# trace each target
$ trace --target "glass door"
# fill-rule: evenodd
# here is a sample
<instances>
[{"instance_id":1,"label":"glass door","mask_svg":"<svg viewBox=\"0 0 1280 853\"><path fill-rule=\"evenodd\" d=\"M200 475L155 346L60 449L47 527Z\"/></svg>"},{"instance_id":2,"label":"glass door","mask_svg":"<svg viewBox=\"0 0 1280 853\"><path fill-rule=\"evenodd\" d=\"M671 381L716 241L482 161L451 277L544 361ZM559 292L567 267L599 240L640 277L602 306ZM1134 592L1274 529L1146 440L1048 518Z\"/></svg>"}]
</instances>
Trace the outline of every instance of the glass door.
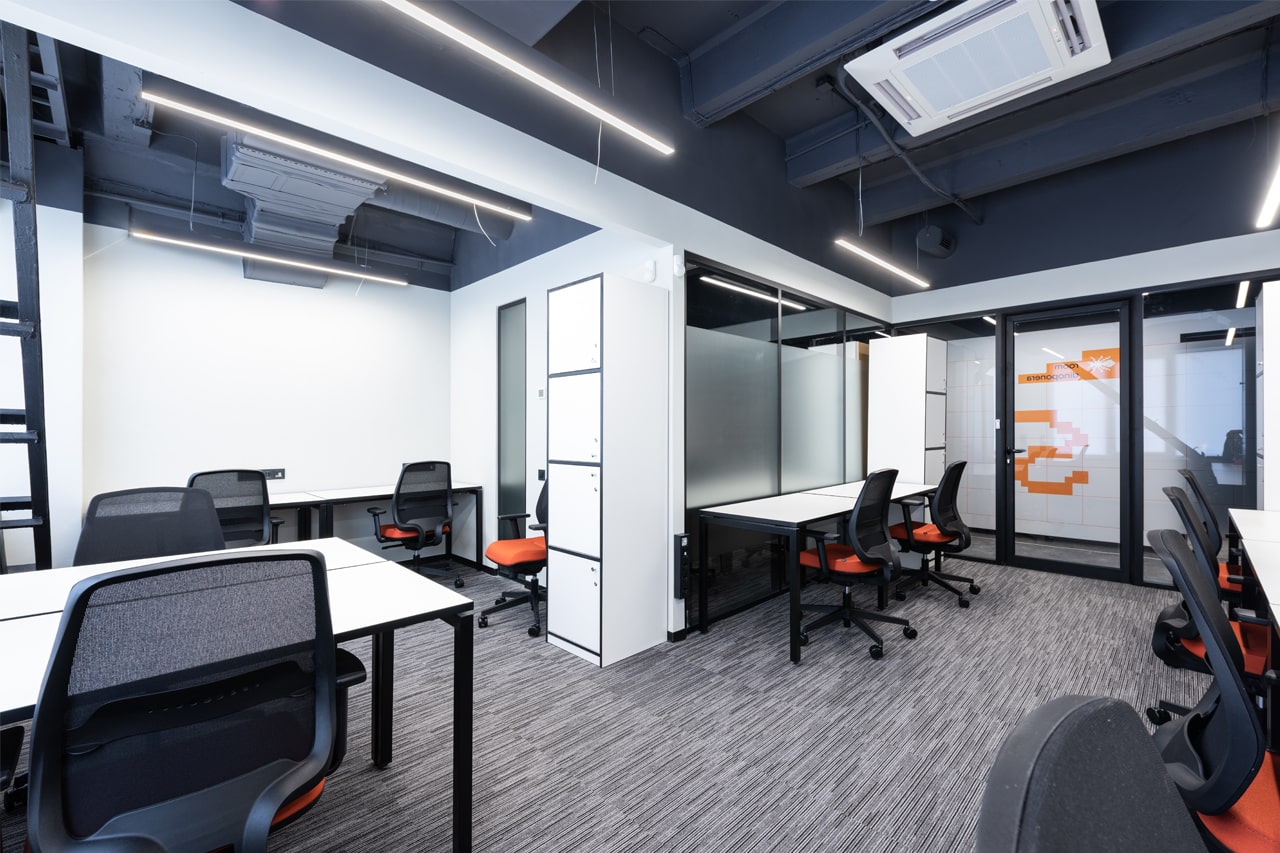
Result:
<instances>
[{"instance_id":1,"label":"glass door","mask_svg":"<svg viewBox=\"0 0 1280 853\"><path fill-rule=\"evenodd\" d=\"M1002 431L1005 453L1001 511L1001 548L1009 564L1119 580L1128 580L1130 539L1128 517L1129 464L1127 347L1128 303L1117 303L1086 309L1005 317L1004 344L1006 371Z\"/></svg>"}]
</instances>

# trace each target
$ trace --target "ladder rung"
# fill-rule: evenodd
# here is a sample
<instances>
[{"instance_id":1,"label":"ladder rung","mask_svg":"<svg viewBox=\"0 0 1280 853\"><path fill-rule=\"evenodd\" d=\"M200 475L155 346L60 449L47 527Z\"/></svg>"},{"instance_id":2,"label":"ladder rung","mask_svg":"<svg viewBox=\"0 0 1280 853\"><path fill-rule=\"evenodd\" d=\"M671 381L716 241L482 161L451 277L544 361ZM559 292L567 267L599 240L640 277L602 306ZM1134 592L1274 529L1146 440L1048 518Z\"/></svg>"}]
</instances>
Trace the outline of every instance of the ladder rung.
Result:
<instances>
[{"instance_id":1,"label":"ladder rung","mask_svg":"<svg viewBox=\"0 0 1280 853\"><path fill-rule=\"evenodd\" d=\"M6 300L0 300L0 319L7 319L16 320L19 316L19 305L16 301Z\"/></svg>"},{"instance_id":2,"label":"ladder rung","mask_svg":"<svg viewBox=\"0 0 1280 853\"><path fill-rule=\"evenodd\" d=\"M0 335L29 338L33 333L33 327L31 323L27 322L0 322Z\"/></svg>"},{"instance_id":3,"label":"ladder rung","mask_svg":"<svg viewBox=\"0 0 1280 853\"><path fill-rule=\"evenodd\" d=\"M38 441L38 434L34 431L10 432L0 431L0 444L23 444L21 443L33 444Z\"/></svg>"},{"instance_id":4,"label":"ladder rung","mask_svg":"<svg viewBox=\"0 0 1280 853\"><path fill-rule=\"evenodd\" d=\"M30 510L32 507L32 499L28 496L0 496L0 511Z\"/></svg>"},{"instance_id":5,"label":"ladder rung","mask_svg":"<svg viewBox=\"0 0 1280 853\"><path fill-rule=\"evenodd\" d=\"M26 421L26 411L23 409L0 409L0 424L24 424Z\"/></svg>"},{"instance_id":6,"label":"ladder rung","mask_svg":"<svg viewBox=\"0 0 1280 853\"><path fill-rule=\"evenodd\" d=\"M0 530L7 529L18 529L43 527L45 523L43 518L39 517L33 517L22 519L0 520Z\"/></svg>"}]
</instances>

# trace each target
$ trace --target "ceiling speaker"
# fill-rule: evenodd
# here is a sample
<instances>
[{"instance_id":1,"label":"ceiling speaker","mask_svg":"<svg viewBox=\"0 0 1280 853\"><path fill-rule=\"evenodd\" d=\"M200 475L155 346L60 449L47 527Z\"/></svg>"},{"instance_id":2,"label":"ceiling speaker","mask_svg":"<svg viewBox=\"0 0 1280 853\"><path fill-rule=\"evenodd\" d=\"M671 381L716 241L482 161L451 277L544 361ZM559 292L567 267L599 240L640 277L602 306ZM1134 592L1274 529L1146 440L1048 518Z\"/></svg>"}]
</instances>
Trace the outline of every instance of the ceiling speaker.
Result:
<instances>
[{"instance_id":1,"label":"ceiling speaker","mask_svg":"<svg viewBox=\"0 0 1280 853\"><path fill-rule=\"evenodd\" d=\"M937 226L931 225L923 228L917 233L916 244L918 250L932 256L940 258L946 258L954 252L956 245L956 240L954 236L944 231Z\"/></svg>"}]
</instances>

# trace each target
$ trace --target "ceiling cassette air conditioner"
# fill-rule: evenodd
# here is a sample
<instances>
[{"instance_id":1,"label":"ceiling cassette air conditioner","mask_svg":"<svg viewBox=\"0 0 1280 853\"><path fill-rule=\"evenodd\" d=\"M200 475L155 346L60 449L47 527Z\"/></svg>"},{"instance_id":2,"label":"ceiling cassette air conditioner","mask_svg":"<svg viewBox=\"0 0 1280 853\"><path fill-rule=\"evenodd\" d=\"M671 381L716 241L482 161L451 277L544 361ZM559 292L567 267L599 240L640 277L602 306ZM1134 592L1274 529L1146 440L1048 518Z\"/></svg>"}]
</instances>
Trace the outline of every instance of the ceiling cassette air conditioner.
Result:
<instances>
[{"instance_id":1,"label":"ceiling cassette air conditioner","mask_svg":"<svg viewBox=\"0 0 1280 853\"><path fill-rule=\"evenodd\" d=\"M1036 91L1111 61L1095 0L970 0L846 63L845 68L911 135L917 136Z\"/></svg>"}]
</instances>

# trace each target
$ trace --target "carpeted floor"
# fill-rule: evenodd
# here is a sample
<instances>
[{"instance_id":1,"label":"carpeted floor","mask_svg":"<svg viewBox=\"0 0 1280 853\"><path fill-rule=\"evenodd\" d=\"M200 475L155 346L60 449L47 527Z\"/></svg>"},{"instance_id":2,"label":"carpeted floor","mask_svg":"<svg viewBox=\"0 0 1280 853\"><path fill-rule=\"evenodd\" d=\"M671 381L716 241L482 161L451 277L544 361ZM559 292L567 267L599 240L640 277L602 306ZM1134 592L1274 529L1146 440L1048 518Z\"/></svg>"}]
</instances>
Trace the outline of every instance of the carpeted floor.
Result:
<instances>
[{"instance_id":1,"label":"carpeted floor","mask_svg":"<svg viewBox=\"0 0 1280 853\"><path fill-rule=\"evenodd\" d=\"M1208 684L1207 676L1167 668L1152 655L1148 641L1155 615L1174 593L953 560L948 565L974 575L984 589L967 611L933 587L889 608L911 619L920 637L906 641L895 626L885 630L886 657L875 662L861 633L835 626L816 631L799 667L788 662L784 597L715 624L710 633L666 644L601 670L526 634L528 610L508 610L476 633L474 846L477 851L736 851L969 851L987 770L1003 738L1024 713L1055 695L1074 693L1116 696L1141 709L1161 698L1192 705ZM272 837L272 851L444 851L450 848L450 702L451 628L430 622L397 632L396 751L392 767L380 772L369 763L367 684L353 692L349 754L313 811ZM506 582L468 570L466 593L484 606ZM21 822L10 815L4 823L4 853L21 850ZM838 598L837 587L810 586L805 600ZM367 657L366 642L351 647Z\"/></svg>"}]
</instances>

